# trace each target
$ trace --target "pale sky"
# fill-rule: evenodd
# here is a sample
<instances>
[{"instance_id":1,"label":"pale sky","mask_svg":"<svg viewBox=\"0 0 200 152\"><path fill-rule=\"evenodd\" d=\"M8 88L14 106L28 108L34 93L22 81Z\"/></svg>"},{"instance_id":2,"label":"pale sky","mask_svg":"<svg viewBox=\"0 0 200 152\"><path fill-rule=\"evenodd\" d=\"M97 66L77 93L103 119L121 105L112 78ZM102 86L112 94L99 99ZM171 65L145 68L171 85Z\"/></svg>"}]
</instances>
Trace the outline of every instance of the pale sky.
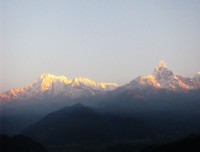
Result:
<instances>
[{"instance_id":1,"label":"pale sky","mask_svg":"<svg viewBox=\"0 0 200 152\"><path fill-rule=\"evenodd\" d=\"M170 69L176 73L185 76L193 77L197 71L200 71L200 0L0 0L0 85L0 92L13 88L26 86L34 82L41 73L48 73L56 75L63 75L71 79L75 77L86 77L99 82L115 82L122 85L132 80L141 75L151 74L160 60L164 60Z\"/></svg>"}]
</instances>

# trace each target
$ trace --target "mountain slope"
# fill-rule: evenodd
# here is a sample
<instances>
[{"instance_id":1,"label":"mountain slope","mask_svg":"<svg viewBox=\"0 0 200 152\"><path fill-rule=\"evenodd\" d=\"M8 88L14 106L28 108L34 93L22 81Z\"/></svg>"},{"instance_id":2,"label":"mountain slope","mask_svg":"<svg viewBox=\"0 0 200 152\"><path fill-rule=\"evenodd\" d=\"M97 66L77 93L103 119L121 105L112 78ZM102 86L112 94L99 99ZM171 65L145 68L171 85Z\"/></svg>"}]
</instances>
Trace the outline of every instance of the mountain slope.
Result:
<instances>
[{"instance_id":1,"label":"mountain slope","mask_svg":"<svg viewBox=\"0 0 200 152\"><path fill-rule=\"evenodd\" d=\"M135 119L127 117L122 117L114 115L103 113L96 112L95 110L88 107L86 107L81 104L78 104L71 107L67 107L55 112L48 114L47 116L31 126L24 131L24 134L29 136L33 138L38 141L47 145L55 145L78 144L87 144L87 143L91 144L95 143L97 144L109 142L115 142L134 139L138 138L149 137L155 134L155 130L145 125L141 122Z\"/></svg>"}]
</instances>

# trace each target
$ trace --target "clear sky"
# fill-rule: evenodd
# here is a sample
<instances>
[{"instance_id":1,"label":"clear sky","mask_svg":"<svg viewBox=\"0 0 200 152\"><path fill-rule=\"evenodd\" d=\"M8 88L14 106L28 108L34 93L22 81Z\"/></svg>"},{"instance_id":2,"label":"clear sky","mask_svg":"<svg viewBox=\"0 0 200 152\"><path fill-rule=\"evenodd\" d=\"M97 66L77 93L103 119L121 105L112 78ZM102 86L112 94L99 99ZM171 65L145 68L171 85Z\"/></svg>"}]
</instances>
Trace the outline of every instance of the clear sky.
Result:
<instances>
[{"instance_id":1,"label":"clear sky","mask_svg":"<svg viewBox=\"0 0 200 152\"><path fill-rule=\"evenodd\" d=\"M0 92L17 87L22 87L32 83L42 73L50 73L56 75L63 75L69 78L80 77L87 77L98 82L116 82L122 85L141 75L151 74L158 63L161 59L167 62L169 68L178 74L191 77L198 71L200 71L200 0L0 0L0 62Z\"/></svg>"}]
</instances>

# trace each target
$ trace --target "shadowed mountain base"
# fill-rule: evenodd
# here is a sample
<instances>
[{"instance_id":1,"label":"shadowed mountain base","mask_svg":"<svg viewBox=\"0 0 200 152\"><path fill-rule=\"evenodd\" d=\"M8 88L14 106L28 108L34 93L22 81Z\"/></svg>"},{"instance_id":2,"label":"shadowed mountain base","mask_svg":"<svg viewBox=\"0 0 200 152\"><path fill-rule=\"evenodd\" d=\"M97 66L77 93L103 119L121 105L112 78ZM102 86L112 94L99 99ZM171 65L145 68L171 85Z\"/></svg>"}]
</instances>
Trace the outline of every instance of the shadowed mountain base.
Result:
<instances>
[{"instance_id":1,"label":"shadowed mountain base","mask_svg":"<svg viewBox=\"0 0 200 152\"><path fill-rule=\"evenodd\" d=\"M0 134L0 151L3 152L46 152L45 148L39 143L31 139L31 138L19 135L18 136L10 137L9 136Z\"/></svg>"}]
</instances>

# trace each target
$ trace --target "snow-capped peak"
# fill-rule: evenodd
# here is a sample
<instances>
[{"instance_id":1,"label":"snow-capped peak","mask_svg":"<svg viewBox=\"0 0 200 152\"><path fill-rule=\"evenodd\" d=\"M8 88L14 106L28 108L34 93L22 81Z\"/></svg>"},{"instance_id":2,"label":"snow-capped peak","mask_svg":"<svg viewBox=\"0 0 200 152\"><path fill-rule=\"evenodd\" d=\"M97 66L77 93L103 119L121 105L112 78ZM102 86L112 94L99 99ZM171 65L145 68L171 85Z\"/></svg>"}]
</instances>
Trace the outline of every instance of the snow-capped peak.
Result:
<instances>
[{"instance_id":1,"label":"snow-capped peak","mask_svg":"<svg viewBox=\"0 0 200 152\"><path fill-rule=\"evenodd\" d=\"M162 59L156 67L157 71L158 70L162 68L166 68L167 66L167 65Z\"/></svg>"},{"instance_id":2,"label":"snow-capped peak","mask_svg":"<svg viewBox=\"0 0 200 152\"><path fill-rule=\"evenodd\" d=\"M72 81L63 76L57 76L49 74L44 73L46 74L41 74L35 82L27 88L28 87L26 87L29 91L34 92L46 92L47 90L51 90L56 88L60 90L62 90L66 84L72 83L70 82Z\"/></svg>"},{"instance_id":3,"label":"snow-capped peak","mask_svg":"<svg viewBox=\"0 0 200 152\"><path fill-rule=\"evenodd\" d=\"M48 74L44 73L46 74L41 74L38 79L43 80L41 81L54 80L58 80L63 82L67 84L68 83L72 81L70 80L68 80L67 77L63 76L57 76L49 74Z\"/></svg>"},{"instance_id":4,"label":"snow-capped peak","mask_svg":"<svg viewBox=\"0 0 200 152\"><path fill-rule=\"evenodd\" d=\"M173 76L174 75L173 72L168 69L165 62L161 60L160 62L156 67L153 73L154 76L158 79L166 79Z\"/></svg>"},{"instance_id":5,"label":"snow-capped peak","mask_svg":"<svg viewBox=\"0 0 200 152\"><path fill-rule=\"evenodd\" d=\"M200 77L200 72L197 72L195 76L196 77Z\"/></svg>"},{"instance_id":6,"label":"snow-capped peak","mask_svg":"<svg viewBox=\"0 0 200 152\"><path fill-rule=\"evenodd\" d=\"M166 89L176 91L180 91L184 90L195 89L200 88L200 73L198 72L193 79L189 78L185 78L181 76L177 75L176 75L171 71L168 69L164 61L160 61L160 62L156 67L152 75L147 76L143 76L139 77L131 82L129 86L132 88L143 88L151 86L151 87L158 88Z\"/></svg>"},{"instance_id":7,"label":"snow-capped peak","mask_svg":"<svg viewBox=\"0 0 200 152\"><path fill-rule=\"evenodd\" d=\"M36 83L36 85L40 85L42 91L43 91L47 90L51 88L54 83L54 85L57 84L67 84L71 83L71 80L69 80L64 76L57 76L49 74L41 74L34 84L32 85L33 87Z\"/></svg>"},{"instance_id":8,"label":"snow-capped peak","mask_svg":"<svg viewBox=\"0 0 200 152\"><path fill-rule=\"evenodd\" d=\"M199 81L200 84L200 72L197 72L194 77L193 80L195 81Z\"/></svg>"}]
</instances>

